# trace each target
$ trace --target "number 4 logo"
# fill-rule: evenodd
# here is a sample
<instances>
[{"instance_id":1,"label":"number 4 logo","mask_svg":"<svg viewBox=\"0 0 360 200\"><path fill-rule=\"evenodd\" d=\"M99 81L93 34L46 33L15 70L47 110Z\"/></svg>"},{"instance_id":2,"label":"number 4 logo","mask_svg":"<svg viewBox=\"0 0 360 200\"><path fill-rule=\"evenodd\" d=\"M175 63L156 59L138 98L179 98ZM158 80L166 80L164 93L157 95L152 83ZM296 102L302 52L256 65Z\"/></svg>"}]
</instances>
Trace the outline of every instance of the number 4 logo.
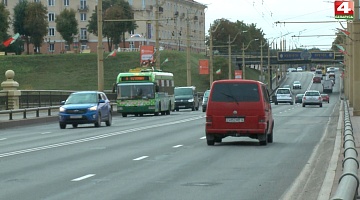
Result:
<instances>
[{"instance_id":1,"label":"number 4 logo","mask_svg":"<svg viewBox=\"0 0 360 200\"><path fill-rule=\"evenodd\" d=\"M336 1L334 2L335 8L335 16L344 15L353 15L354 3L353 1Z\"/></svg>"}]
</instances>

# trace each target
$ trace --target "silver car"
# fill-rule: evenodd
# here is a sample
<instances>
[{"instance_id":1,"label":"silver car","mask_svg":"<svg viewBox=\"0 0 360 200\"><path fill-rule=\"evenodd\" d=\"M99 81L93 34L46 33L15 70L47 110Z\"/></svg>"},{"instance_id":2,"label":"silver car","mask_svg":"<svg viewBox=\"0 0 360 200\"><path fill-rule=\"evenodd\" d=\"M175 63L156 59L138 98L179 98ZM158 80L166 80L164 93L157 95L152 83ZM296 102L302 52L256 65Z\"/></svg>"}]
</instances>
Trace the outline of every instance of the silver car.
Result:
<instances>
[{"instance_id":1,"label":"silver car","mask_svg":"<svg viewBox=\"0 0 360 200\"><path fill-rule=\"evenodd\" d=\"M319 105L319 107L322 107L322 98L320 92L316 90L307 90L304 94L302 101L302 107L305 107L307 105Z\"/></svg>"}]
</instances>

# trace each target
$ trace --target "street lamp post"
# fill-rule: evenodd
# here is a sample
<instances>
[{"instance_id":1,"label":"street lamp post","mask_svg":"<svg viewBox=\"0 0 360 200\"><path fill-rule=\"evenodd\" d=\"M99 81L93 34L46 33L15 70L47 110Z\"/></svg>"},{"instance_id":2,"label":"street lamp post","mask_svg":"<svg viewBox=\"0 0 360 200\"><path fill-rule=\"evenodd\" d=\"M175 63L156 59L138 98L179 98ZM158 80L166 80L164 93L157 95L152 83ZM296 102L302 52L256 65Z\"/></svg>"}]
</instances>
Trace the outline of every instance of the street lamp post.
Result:
<instances>
[{"instance_id":1,"label":"street lamp post","mask_svg":"<svg viewBox=\"0 0 360 200\"><path fill-rule=\"evenodd\" d=\"M209 33L210 35L209 44L210 42L209 52L210 56L209 54L210 68L210 79L209 77L210 81L210 89L213 82L213 54L212 50L213 46L213 35L212 35L215 31L216 33L217 28L218 28L220 24L219 22L213 31L212 28L211 23L210 25L210 29Z\"/></svg>"},{"instance_id":2,"label":"street lamp post","mask_svg":"<svg viewBox=\"0 0 360 200\"><path fill-rule=\"evenodd\" d=\"M260 60L261 58L260 65L260 71L261 71L260 75L261 73L260 77L260 81L263 82L266 80L263 78L263 48L266 44L267 43L263 44L263 40L261 40L261 44L260 45L261 49L261 53Z\"/></svg>"},{"instance_id":3,"label":"street lamp post","mask_svg":"<svg viewBox=\"0 0 360 200\"><path fill-rule=\"evenodd\" d=\"M244 69L246 69L245 64L245 50L248 49L251 43L252 42L260 39L257 38L256 39L252 39L247 45L245 49L244 44L243 42L242 47L242 75L244 80L246 78L245 73L246 70Z\"/></svg>"},{"instance_id":4,"label":"street lamp post","mask_svg":"<svg viewBox=\"0 0 360 200\"><path fill-rule=\"evenodd\" d=\"M268 85L270 92L272 89L272 79L271 75L270 71L271 73L270 62L270 46L273 44L274 40L278 38L277 36L277 38L273 38L272 42L269 44L268 51L268 62L267 71L268 75L268 79L267 83L268 81Z\"/></svg>"},{"instance_id":5,"label":"street lamp post","mask_svg":"<svg viewBox=\"0 0 360 200\"><path fill-rule=\"evenodd\" d=\"M237 37L241 32L238 32L235 36L231 42L230 39L230 34L228 37L228 54L229 58L227 59L229 59L228 63L229 61L228 66L229 66L228 73L228 78L231 79L231 71L232 73L231 66L231 44L235 41Z\"/></svg>"}]
</instances>

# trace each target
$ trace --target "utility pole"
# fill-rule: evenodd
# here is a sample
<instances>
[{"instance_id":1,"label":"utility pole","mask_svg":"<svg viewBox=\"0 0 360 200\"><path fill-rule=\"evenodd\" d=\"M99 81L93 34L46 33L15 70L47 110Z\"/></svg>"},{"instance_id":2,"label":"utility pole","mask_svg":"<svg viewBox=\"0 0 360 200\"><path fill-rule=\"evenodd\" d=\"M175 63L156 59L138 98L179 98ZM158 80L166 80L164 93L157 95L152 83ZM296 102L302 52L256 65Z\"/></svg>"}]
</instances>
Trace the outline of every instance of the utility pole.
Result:
<instances>
[{"instance_id":1,"label":"utility pole","mask_svg":"<svg viewBox=\"0 0 360 200\"><path fill-rule=\"evenodd\" d=\"M231 71L232 73L231 66L231 49L230 34L228 37L228 67L229 65L228 74L228 79L231 79Z\"/></svg>"},{"instance_id":2,"label":"utility pole","mask_svg":"<svg viewBox=\"0 0 360 200\"><path fill-rule=\"evenodd\" d=\"M102 0L98 0L97 10L97 14L98 22L97 20L98 30L98 42L97 49L98 67L98 91L104 91L104 78L103 59L103 53L104 53L102 41Z\"/></svg>"},{"instance_id":3,"label":"utility pole","mask_svg":"<svg viewBox=\"0 0 360 200\"><path fill-rule=\"evenodd\" d=\"M210 64L210 89L213 82L213 51L212 53L213 45L213 33L216 32L217 28L218 28L220 24L219 22L213 31L212 28L211 24L210 23L210 28L209 32L210 36L210 42L209 40L210 46L209 52L210 56L209 54L210 60L209 58Z\"/></svg>"},{"instance_id":4,"label":"utility pole","mask_svg":"<svg viewBox=\"0 0 360 200\"><path fill-rule=\"evenodd\" d=\"M156 64L156 69L160 69L160 63L161 65L160 59L159 42L159 10L160 6L159 4L159 0L156 0L156 4L155 19L155 53L156 59L155 66Z\"/></svg>"},{"instance_id":5,"label":"utility pole","mask_svg":"<svg viewBox=\"0 0 360 200\"><path fill-rule=\"evenodd\" d=\"M353 74L348 74L353 77L352 78L353 82L351 83L353 92L353 115L356 116L360 116L360 90L359 92L358 87L360 84L360 71L359 66L355 66L360 64L360 56L354 56L356 55L360 55L360 23L359 2L360 0L355 0L354 3L354 15L352 27L352 34L351 32L353 47L352 55L353 60L352 64L353 64L352 68Z\"/></svg>"},{"instance_id":6,"label":"utility pole","mask_svg":"<svg viewBox=\"0 0 360 200\"><path fill-rule=\"evenodd\" d=\"M190 29L189 14L187 9L187 37L186 35L187 41L187 86L191 86L191 71L190 54Z\"/></svg>"}]
</instances>

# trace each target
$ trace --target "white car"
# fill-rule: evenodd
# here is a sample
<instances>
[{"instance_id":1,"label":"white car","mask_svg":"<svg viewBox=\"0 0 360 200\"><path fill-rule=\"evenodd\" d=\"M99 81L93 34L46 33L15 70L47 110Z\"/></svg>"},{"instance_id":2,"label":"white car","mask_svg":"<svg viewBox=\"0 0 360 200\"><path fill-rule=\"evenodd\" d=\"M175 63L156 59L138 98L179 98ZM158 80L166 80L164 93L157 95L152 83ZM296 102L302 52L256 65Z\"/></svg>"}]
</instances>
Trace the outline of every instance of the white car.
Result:
<instances>
[{"instance_id":1,"label":"white car","mask_svg":"<svg viewBox=\"0 0 360 200\"><path fill-rule=\"evenodd\" d=\"M300 81L294 81L292 87L294 89L301 89L301 85Z\"/></svg>"},{"instance_id":2,"label":"white car","mask_svg":"<svg viewBox=\"0 0 360 200\"><path fill-rule=\"evenodd\" d=\"M297 72L302 72L303 70L303 68L302 67L298 67L297 70Z\"/></svg>"},{"instance_id":3,"label":"white car","mask_svg":"<svg viewBox=\"0 0 360 200\"><path fill-rule=\"evenodd\" d=\"M290 105L293 105L294 101L293 99L293 95L290 88L278 88L275 94L275 100L274 98L275 104L276 105L278 105L278 103L290 103Z\"/></svg>"},{"instance_id":4,"label":"white car","mask_svg":"<svg viewBox=\"0 0 360 200\"><path fill-rule=\"evenodd\" d=\"M307 105L319 105L319 107L322 107L322 97L319 91L315 90L309 90L307 91L306 91L303 97L302 102L302 107L305 107Z\"/></svg>"}]
</instances>

